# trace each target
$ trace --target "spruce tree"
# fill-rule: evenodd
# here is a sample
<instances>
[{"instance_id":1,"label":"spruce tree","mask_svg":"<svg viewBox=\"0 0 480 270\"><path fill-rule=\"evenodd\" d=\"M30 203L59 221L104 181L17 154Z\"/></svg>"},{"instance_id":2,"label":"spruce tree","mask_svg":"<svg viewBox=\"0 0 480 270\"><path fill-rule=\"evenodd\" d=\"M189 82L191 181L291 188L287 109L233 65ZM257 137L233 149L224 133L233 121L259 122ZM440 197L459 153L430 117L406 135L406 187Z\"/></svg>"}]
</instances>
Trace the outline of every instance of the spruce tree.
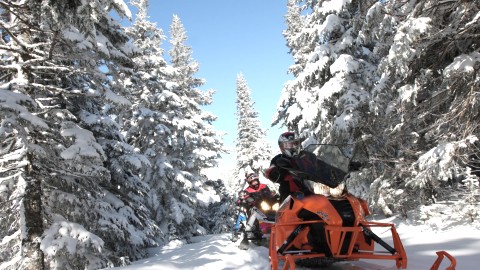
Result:
<instances>
[{"instance_id":1,"label":"spruce tree","mask_svg":"<svg viewBox=\"0 0 480 270\"><path fill-rule=\"evenodd\" d=\"M358 26L355 17L358 11L356 2L333 3L333 1L289 1L286 18L287 28L283 33L295 63L288 69L296 78L285 84L273 124L280 123L299 133L302 137L312 137L322 142L351 143L355 138L353 132L360 120L360 114L369 98L368 90L373 84L376 79L374 75L375 67L372 63L372 52L366 50L358 40ZM354 151L350 146L343 150L351 156Z\"/></svg>"},{"instance_id":2,"label":"spruce tree","mask_svg":"<svg viewBox=\"0 0 480 270\"><path fill-rule=\"evenodd\" d=\"M334 141L346 145L343 149L347 155L362 162L362 172L351 174L349 187L362 196L367 196L374 209L379 209L388 215L399 213L404 215L417 206L431 203L441 198L447 198L452 189L462 189L465 184L462 179L471 179L478 167L478 129L472 120L477 114L473 113L465 114L465 108L476 108L475 87L478 57L475 52L479 40L472 34L478 27L474 22L479 3L415 1L293 1L288 1L287 26L284 35L295 63L289 70L296 78L285 85L273 124L281 123L303 134L324 142ZM454 46L460 39L463 46ZM307 110L309 105L315 110Z\"/></svg>"},{"instance_id":3,"label":"spruce tree","mask_svg":"<svg viewBox=\"0 0 480 270\"><path fill-rule=\"evenodd\" d=\"M246 173L253 172L260 174L269 164L270 159L272 158L271 149L265 138L265 132L261 127L258 117L258 113L254 108L254 103L251 98L251 91L244 76L241 73L237 75L236 81L237 127L236 152L236 174L239 180L239 184L243 186L243 182Z\"/></svg>"},{"instance_id":4,"label":"spruce tree","mask_svg":"<svg viewBox=\"0 0 480 270\"><path fill-rule=\"evenodd\" d=\"M145 254L139 249L144 243L134 241L139 227L148 226L133 210L138 208L131 197L125 196L122 189L129 184L124 173L111 172L111 156L126 160L131 160L127 150L132 150L123 140L119 127L105 109L118 104L128 104L116 89L115 78L118 70L131 66L129 55L132 51L118 21L109 14L115 12L121 17L130 17L130 12L123 1L103 1L93 5L81 2L49 1L24 1L19 4L7 1L0 3L2 15L1 66L5 75L1 77L0 101L1 129L9 144L1 151L8 161L8 166L1 165L2 203L2 209L8 216L4 223L2 217L1 234L3 239L11 239L1 244L1 254L7 254L6 262L16 257L21 259L10 264L17 269L34 269L97 268L119 265L127 259L135 259Z\"/></svg>"},{"instance_id":5,"label":"spruce tree","mask_svg":"<svg viewBox=\"0 0 480 270\"><path fill-rule=\"evenodd\" d=\"M169 200L171 215L177 217L171 225L175 227L177 234L185 236L205 233L205 228L199 226L197 217L203 215L208 205L202 199L207 191L205 191L207 178L201 171L217 165L217 160L222 152L225 152L221 138L221 134L214 129L212 123L216 120L215 116L203 108L212 102L213 90L204 91L200 89L206 80L194 77L199 69L199 63L192 58L192 48L186 44L187 38L186 31L179 17L174 14L170 27L170 39L171 49L169 50L170 60L173 69L172 76L167 78L173 82L171 90L173 99L169 99L168 110L171 123L171 138L166 153L171 159L171 167L165 168L169 172L166 176L172 188L165 190L165 198ZM181 192L171 192L173 188Z\"/></svg>"},{"instance_id":6,"label":"spruce tree","mask_svg":"<svg viewBox=\"0 0 480 270\"><path fill-rule=\"evenodd\" d=\"M473 119L478 116L477 100L474 90L477 86L478 68L475 67L479 60L476 48L480 42L473 33L478 29L478 24L474 23L479 7L477 2L454 1L446 3L435 3L427 1L419 1L413 4L394 1L385 5L382 13L395 15L395 31L391 38L390 50L383 57L378 70L384 80L376 87L375 99L371 107L377 114L374 133L377 137L373 141L378 150L376 156L377 160L395 161L395 166L386 166L375 163L379 177L374 188L379 190L382 185L384 197L390 211L406 213L408 209L447 198L463 187L463 179L472 179L471 169L478 168L478 126ZM459 46L453 44L464 44Z\"/></svg>"},{"instance_id":7,"label":"spruce tree","mask_svg":"<svg viewBox=\"0 0 480 270\"><path fill-rule=\"evenodd\" d=\"M147 206L151 211L151 218L160 228L155 238L158 242L162 243L168 239L169 232L162 225L163 220L168 218L168 206L163 203L163 194L166 184L165 168L171 166L166 157L167 148L171 137L171 122L169 118L168 98L172 95L167 86L173 84L166 80L172 69L164 58L164 51L161 46L166 38L162 29L158 28L156 24L149 21L148 12L148 1L144 0L132 1L133 6L138 8L136 19L131 27L127 28L127 32L136 48L133 58L134 66L131 73L123 78L123 84L128 86L131 90L132 109L130 114L123 115L123 128L125 132L127 141L141 154L147 159L147 164L141 166L142 181L150 187Z\"/></svg>"}]
</instances>

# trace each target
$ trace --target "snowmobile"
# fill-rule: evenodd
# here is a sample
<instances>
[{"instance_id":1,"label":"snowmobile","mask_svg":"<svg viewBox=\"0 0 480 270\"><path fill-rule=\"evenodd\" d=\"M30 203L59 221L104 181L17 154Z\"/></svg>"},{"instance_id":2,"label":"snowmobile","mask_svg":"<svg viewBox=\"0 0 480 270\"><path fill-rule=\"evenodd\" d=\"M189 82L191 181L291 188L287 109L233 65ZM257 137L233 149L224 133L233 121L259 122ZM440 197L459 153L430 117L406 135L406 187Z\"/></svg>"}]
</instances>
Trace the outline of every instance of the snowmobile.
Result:
<instances>
[{"instance_id":1,"label":"snowmobile","mask_svg":"<svg viewBox=\"0 0 480 270\"><path fill-rule=\"evenodd\" d=\"M279 196L266 189L259 192L252 193L241 206L240 210L240 214L246 216L242 220L240 226L240 231L243 236L239 246L240 249L248 249L250 240L259 245L261 245L267 239L272 225L275 221L276 212L279 206Z\"/></svg>"},{"instance_id":2,"label":"snowmobile","mask_svg":"<svg viewBox=\"0 0 480 270\"><path fill-rule=\"evenodd\" d=\"M269 249L269 254L272 270L277 270L280 262L284 261L283 270L294 270L296 265L311 267L327 267L336 262L369 259L390 260L394 261L397 268L407 269L407 255L394 224L367 221L366 217L371 214L366 201L349 193L345 184L345 180L337 185L331 177L338 168L348 171L348 164L351 162L342 155L338 147L328 146L319 151L324 157L318 157L310 151L303 151L292 158L296 166L295 170L286 164L283 168L293 175L297 180L304 181L312 187L312 194L307 195L300 193L290 195L281 204L276 214L275 222L271 227ZM448 259L450 263L445 270L455 270L456 264L456 259L446 251L438 251L436 260L429 270L438 270L444 258ZM386 232L390 231L393 242L393 247L373 232L379 229ZM325 165L325 160L331 160L330 164ZM330 165L333 172L327 172ZM375 247L378 243L382 248Z\"/></svg>"},{"instance_id":3,"label":"snowmobile","mask_svg":"<svg viewBox=\"0 0 480 270\"><path fill-rule=\"evenodd\" d=\"M284 269L295 269L296 264L307 267L327 267L336 262L364 259L379 259L395 261L397 268L407 268L407 256L399 236L393 224L367 221L366 216L371 215L366 201L356 197L348 192L344 180L339 184L327 178L332 174L325 170L325 162L309 151L302 151L293 158L295 169L289 166L281 167L289 172L296 180L309 182L314 188L311 194L307 195L300 193L290 195L281 203L271 230L269 248L269 254L272 270L278 270L280 260L284 262ZM390 231L393 241L393 246L383 240L373 231L377 228ZM380 245L384 249L379 251L374 249L376 244Z\"/></svg>"}]
</instances>

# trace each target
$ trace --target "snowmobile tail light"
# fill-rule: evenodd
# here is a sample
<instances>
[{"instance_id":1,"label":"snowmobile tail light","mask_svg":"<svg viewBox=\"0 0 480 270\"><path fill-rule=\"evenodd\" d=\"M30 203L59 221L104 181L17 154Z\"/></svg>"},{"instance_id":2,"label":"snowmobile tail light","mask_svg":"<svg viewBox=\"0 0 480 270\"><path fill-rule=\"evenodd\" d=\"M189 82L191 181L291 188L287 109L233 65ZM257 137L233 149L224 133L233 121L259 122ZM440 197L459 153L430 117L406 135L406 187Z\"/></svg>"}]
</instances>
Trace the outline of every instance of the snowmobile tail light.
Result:
<instances>
[{"instance_id":1,"label":"snowmobile tail light","mask_svg":"<svg viewBox=\"0 0 480 270\"><path fill-rule=\"evenodd\" d=\"M270 205L266 202L264 201L262 201L260 207L261 205L261 209L264 211L267 211L271 209Z\"/></svg>"},{"instance_id":2,"label":"snowmobile tail light","mask_svg":"<svg viewBox=\"0 0 480 270\"><path fill-rule=\"evenodd\" d=\"M277 211L278 211L279 207L279 203L276 203L272 206L272 210Z\"/></svg>"}]
</instances>

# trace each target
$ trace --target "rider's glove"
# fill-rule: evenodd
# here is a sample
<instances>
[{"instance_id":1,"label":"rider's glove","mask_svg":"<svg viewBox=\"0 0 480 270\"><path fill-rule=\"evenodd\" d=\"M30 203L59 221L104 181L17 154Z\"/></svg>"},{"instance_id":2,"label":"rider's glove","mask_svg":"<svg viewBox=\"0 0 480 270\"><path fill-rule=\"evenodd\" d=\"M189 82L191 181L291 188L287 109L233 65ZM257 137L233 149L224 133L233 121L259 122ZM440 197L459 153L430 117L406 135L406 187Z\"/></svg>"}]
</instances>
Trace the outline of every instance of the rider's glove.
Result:
<instances>
[{"instance_id":1,"label":"rider's glove","mask_svg":"<svg viewBox=\"0 0 480 270\"><path fill-rule=\"evenodd\" d=\"M287 158L281 157L276 160L276 164L278 167L282 167L286 168L291 167L291 160Z\"/></svg>"}]
</instances>

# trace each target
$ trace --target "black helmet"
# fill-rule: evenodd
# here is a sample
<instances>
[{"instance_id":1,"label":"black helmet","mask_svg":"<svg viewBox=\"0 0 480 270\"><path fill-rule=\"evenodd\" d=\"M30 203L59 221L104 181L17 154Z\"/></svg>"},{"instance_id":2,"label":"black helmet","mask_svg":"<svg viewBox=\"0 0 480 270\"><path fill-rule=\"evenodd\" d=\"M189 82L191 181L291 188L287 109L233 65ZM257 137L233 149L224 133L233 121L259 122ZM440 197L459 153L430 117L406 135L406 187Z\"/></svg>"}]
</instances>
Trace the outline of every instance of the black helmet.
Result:
<instances>
[{"instance_id":1,"label":"black helmet","mask_svg":"<svg viewBox=\"0 0 480 270\"><path fill-rule=\"evenodd\" d=\"M278 144L280 149L282 153L283 154L289 157L291 157L294 155L299 153L300 147L300 140L296 135L294 132L284 132L279 136L278 140Z\"/></svg>"}]
</instances>

